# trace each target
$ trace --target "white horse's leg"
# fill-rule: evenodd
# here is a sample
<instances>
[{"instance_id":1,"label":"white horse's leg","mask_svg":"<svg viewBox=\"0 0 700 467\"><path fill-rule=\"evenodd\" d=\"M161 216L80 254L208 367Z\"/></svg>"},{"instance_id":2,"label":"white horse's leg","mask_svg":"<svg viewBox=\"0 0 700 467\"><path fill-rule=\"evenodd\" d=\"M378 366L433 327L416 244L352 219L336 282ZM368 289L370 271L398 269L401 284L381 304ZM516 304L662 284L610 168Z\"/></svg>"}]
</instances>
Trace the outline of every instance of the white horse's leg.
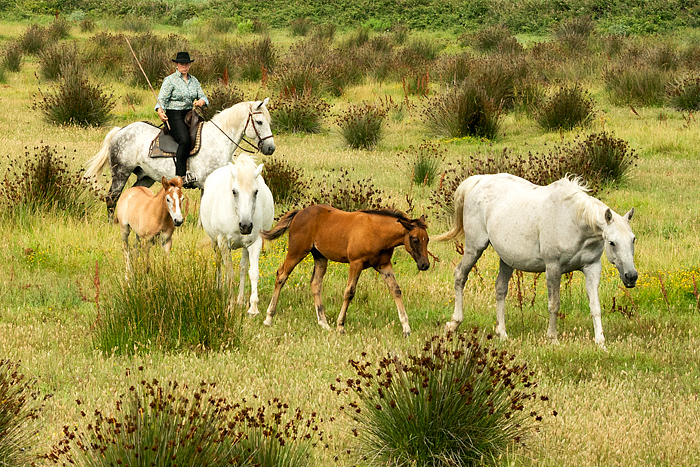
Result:
<instances>
[{"instance_id":1,"label":"white horse's leg","mask_svg":"<svg viewBox=\"0 0 700 467\"><path fill-rule=\"evenodd\" d=\"M560 307L560 294L561 272L558 264L556 265L547 265L545 274L548 294L548 308L550 315L548 330L546 336L554 343L558 343L557 332L556 327L558 315Z\"/></svg>"},{"instance_id":2,"label":"white horse's leg","mask_svg":"<svg viewBox=\"0 0 700 467\"><path fill-rule=\"evenodd\" d=\"M586 289L589 301L589 305L594 327L595 341L602 349L606 348L605 343L605 339L602 328L601 315L601 309L599 297L599 284L601 276L602 265L600 260L595 263L589 265L583 268L585 279Z\"/></svg>"},{"instance_id":3,"label":"white horse's leg","mask_svg":"<svg viewBox=\"0 0 700 467\"><path fill-rule=\"evenodd\" d=\"M239 271L239 288L237 298L237 305L243 305L245 296L246 274L248 273L249 263L249 252L248 248L244 247L241 250L241 255Z\"/></svg>"},{"instance_id":4,"label":"white horse's leg","mask_svg":"<svg viewBox=\"0 0 700 467\"><path fill-rule=\"evenodd\" d=\"M501 260L499 266L499 272L496 281L495 287L497 306L497 325L496 332L501 339L507 339L505 320L505 305L506 297L508 293L509 283L514 269Z\"/></svg>"},{"instance_id":5,"label":"white horse's leg","mask_svg":"<svg viewBox=\"0 0 700 467\"><path fill-rule=\"evenodd\" d=\"M262 239L258 238L251 246L243 250L248 252L249 270L248 272L251 284L250 307L248 311L249 315L254 316L259 313L258 306L259 299L258 294L259 268L259 259L262 247Z\"/></svg>"},{"instance_id":6,"label":"white horse's leg","mask_svg":"<svg viewBox=\"0 0 700 467\"><path fill-rule=\"evenodd\" d=\"M221 290L222 286L222 279L221 272L222 260L222 256L221 251L218 244L218 240L214 238L211 239L211 244L214 251L216 271L216 279L217 285Z\"/></svg>"},{"instance_id":7,"label":"white horse's leg","mask_svg":"<svg viewBox=\"0 0 700 467\"><path fill-rule=\"evenodd\" d=\"M454 270L454 278L455 302L454 311L450 322L445 325L445 332L455 332L463 320L463 291L470 272L475 263L478 261L485 248L479 250L467 251L465 245L465 252L460 262Z\"/></svg>"}]
</instances>

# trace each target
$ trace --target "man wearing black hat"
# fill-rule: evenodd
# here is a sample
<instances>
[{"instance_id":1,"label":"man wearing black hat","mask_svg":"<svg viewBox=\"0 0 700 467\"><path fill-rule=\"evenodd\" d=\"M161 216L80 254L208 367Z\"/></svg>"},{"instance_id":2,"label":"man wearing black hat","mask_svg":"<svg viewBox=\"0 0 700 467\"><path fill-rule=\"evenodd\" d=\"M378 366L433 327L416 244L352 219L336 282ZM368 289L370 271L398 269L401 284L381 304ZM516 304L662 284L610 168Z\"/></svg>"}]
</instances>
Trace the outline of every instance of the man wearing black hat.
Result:
<instances>
[{"instance_id":1,"label":"man wearing black hat","mask_svg":"<svg viewBox=\"0 0 700 467\"><path fill-rule=\"evenodd\" d=\"M193 61L190 57L188 52L178 52L176 58L171 60L177 64L177 70L165 78L162 84L155 109L163 122L167 121L170 127L170 133L178 144L176 155L176 175L182 178L184 186L192 187L197 180L196 174L187 171L187 160L190 149L190 138L189 129L184 120L187 113L195 106L201 107L210 104L198 80L188 72Z\"/></svg>"}]
</instances>

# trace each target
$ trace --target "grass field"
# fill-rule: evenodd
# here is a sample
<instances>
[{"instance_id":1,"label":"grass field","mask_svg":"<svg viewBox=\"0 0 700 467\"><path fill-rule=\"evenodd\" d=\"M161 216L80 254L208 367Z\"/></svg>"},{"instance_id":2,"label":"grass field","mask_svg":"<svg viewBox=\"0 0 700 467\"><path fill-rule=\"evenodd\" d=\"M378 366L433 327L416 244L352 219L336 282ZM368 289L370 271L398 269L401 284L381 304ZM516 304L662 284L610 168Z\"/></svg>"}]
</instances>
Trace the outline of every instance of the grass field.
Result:
<instances>
[{"instance_id":1,"label":"grass field","mask_svg":"<svg viewBox=\"0 0 700 467\"><path fill-rule=\"evenodd\" d=\"M496 343L528 363L558 416L546 418L524 448L518 447L498 461L503 466L675 466L700 464L700 367L700 299L695 283L700 280L700 204L698 126L695 116L665 108L618 106L611 104L595 72L586 84L600 109L591 128L561 133L543 133L526 113L512 112L504 117L500 136L494 143L467 138L441 141L447 162L510 148L519 153L542 151L587 132L605 130L628 142L640 157L624 185L604 192L599 197L620 215L635 206L636 264L640 277L636 289L625 291L613 266L604 259L600 291L607 352L595 346L582 273L563 278L559 346L546 342L547 302L543 278L524 273L520 291L514 276L507 305L508 342ZM348 360L365 352L375 360L389 353L405 354L442 330L454 305L452 271L459 258L453 244L430 244L435 260L428 271L420 272L402 248L393 255L413 333L404 339L393 300L380 277L372 270L364 271L348 315L345 335L325 331L316 324L309 281L313 262L308 259L297 267L282 293L274 326L263 327L263 317L240 319L239 344L220 349L187 349L166 354L143 343L135 357L99 352L94 342L98 310L94 298L104 301L120 286L124 268L118 227L107 223L103 204L97 204L93 212L80 222L59 213L30 215L24 222L0 224L0 356L21 363L21 370L37 381L42 394L53 394L45 405L31 450L43 454L60 438L62 427L84 424L76 398L89 410L110 408L116 396L127 391L126 369L144 366L147 377L195 384L202 380L214 382L228 399L277 397L324 418L323 430L333 435L327 446L314 449L315 465L354 465L351 423L338 409L347 402L329 390L332 382L353 376ZM427 213L430 234L442 233L449 226L430 213L429 189L412 186L406 161L398 154L432 137L423 130L418 110L387 120L386 137L372 151L349 150L329 117L321 134L276 134L276 155L316 177L340 167L352 168L353 178L371 178L400 209L406 209L406 195L414 198L414 217ZM37 58L27 57L19 73L7 73L1 88L0 171L45 144L74 159L76 170L97 152L109 128L55 127L31 107L38 89L51 86L35 77ZM490 249L478 264L465 289L465 329L475 326L487 334L495 329L494 283L499 260ZM175 268L187 268L199 263L186 261L194 255L213 263L212 250L199 244L206 234L196 226L197 192L189 190L190 208L186 223L176 230L172 252ZM118 95L114 125L147 118L154 122L149 91L129 89L124 83L106 83ZM349 104L389 96L399 103L404 100L402 83L367 79L338 98L328 98L335 112ZM266 245L260 264L260 308L264 311L271 296L275 272L285 255L286 239ZM331 264L324 283L324 300L329 321L337 316L347 275L347 265ZM135 114L121 97L128 91L144 94ZM3 41L22 33L22 27L3 24ZM262 98L271 92L257 84L239 84ZM280 41L293 41L286 33L277 33Z\"/></svg>"}]
</instances>

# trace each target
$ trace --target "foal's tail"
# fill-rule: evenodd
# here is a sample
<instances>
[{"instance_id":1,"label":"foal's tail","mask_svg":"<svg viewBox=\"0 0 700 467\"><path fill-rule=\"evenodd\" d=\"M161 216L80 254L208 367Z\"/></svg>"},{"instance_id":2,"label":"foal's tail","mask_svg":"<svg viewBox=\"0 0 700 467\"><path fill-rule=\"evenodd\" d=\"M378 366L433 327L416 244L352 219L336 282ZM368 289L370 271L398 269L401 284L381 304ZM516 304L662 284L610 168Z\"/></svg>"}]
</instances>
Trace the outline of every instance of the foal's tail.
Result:
<instances>
[{"instance_id":1,"label":"foal's tail","mask_svg":"<svg viewBox=\"0 0 700 467\"><path fill-rule=\"evenodd\" d=\"M455 192L453 206L454 206L453 225L450 230L442 234L430 238L431 241L436 241L438 242L451 240L464 235L463 214L465 199L469 192L474 188L481 178L480 176L471 176L461 183Z\"/></svg>"},{"instance_id":2,"label":"foal's tail","mask_svg":"<svg viewBox=\"0 0 700 467\"><path fill-rule=\"evenodd\" d=\"M260 236L265 240L274 240L278 238L284 234L289 228L294 218L300 211L298 210L288 211L278 222L277 225L270 230L265 230L260 232Z\"/></svg>"},{"instance_id":3,"label":"foal's tail","mask_svg":"<svg viewBox=\"0 0 700 467\"><path fill-rule=\"evenodd\" d=\"M118 127L114 127L106 136L101 148L97 154L88 161L88 167L83 177L85 180L90 181L94 184L97 184L97 179L104 169L108 162L110 144L116 133L122 128Z\"/></svg>"}]
</instances>

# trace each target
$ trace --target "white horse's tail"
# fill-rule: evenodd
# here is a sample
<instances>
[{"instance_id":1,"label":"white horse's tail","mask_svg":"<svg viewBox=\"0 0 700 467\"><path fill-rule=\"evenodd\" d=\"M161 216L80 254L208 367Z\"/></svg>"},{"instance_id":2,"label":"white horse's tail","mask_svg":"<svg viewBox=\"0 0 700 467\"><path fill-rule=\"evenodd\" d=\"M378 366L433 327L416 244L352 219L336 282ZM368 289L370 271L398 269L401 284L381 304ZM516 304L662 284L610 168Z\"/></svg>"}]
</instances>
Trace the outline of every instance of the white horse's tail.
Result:
<instances>
[{"instance_id":1,"label":"white horse's tail","mask_svg":"<svg viewBox=\"0 0 700 467\"><path fill-rule=\"evenodd\" d=\"M441 242L451 240L464 235L463 214L464 206L464 202L467 195L476 185L480 181L481 176L470 176L460 184L455 192L453 206L454 204L453 224L452 228L448 231L442 234L430 238L431 241Z\"/></svg>"},{"instance_id":2,"label":"white horse's tail","mask_svg":"<svg viewBox=\"0 0 700 467\"><path fill-rule=\"evenodd\" d=\"M101 148L97 154L88 161L88 166L84 175L84 179L90 181L94 184L97 184L97 179L104 169L108 162L110 144L117 132L122 129L119 127L114 127L106 136Z\"/></svg>"}]
</instances>

